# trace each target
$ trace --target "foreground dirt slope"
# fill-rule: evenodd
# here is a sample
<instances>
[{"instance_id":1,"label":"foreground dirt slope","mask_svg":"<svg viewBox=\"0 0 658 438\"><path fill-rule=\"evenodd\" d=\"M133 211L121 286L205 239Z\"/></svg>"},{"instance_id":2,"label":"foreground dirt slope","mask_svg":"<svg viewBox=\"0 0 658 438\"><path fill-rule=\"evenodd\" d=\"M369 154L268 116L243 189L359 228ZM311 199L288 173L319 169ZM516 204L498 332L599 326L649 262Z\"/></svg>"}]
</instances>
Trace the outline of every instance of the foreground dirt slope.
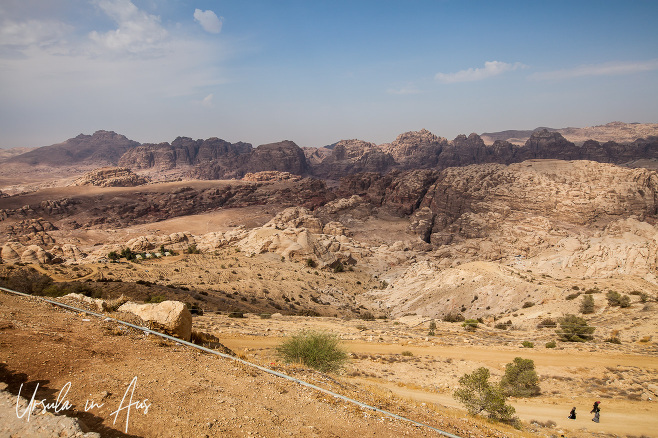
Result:
<instances>
[{"instance_id":1,"label":"foreground dirt slope","mask_svg":"<svg viewBox=\"0 0 658 438\"><path fill-rule=\"evenodd\" d=\"M53 403L67 382L71 382L70 390L59 395L75 406L67 413L81 419L89 428L105 437L256 436L440 436L433 432L338 401L318 392L225 359L205 354L134 331L124 330L113 323L62 310L46 303L0 293L0 343L2 347L0 379L8 384L8 390L15 394L24 382L23 395L29 398L39 382L36 399ZM390 410L462 436L475 437L517 436L515 431L496 432L481 424L471 425L467 419L442 418L428 408L390 398L378 400L371 394L344 387L343 391L368 403L377 403ZM111 414L121 406L127 406L131 393L121 402L131 383L135 383L132 401L133 405L128 419L124 408L115 419ZM335 384L329 376L307 372L307 379L321 386L330 387ZM85 410L85 403L93 401L104 406Z\"/></svg>"}]
</instances>

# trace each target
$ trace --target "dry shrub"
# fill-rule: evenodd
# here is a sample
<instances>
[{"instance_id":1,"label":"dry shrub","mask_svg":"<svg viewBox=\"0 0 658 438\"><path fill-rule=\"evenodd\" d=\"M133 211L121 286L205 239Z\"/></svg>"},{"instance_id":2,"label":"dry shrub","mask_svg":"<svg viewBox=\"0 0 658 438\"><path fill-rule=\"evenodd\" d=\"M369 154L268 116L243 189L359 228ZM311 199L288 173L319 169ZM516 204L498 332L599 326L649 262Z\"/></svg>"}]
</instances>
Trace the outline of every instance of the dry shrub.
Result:
<instances>
[{"instance_id":1,"label":"dry shrub","mask_svg":"<svg viewBox=\"0 0 658 438\"><path fill-rule=\"evenodd\" d=\"M106 303L108 312L109 311L115 312L121 305L125 304L128 300L128 298L122 294L120 297L114 299L108 300Z\"/></svg>"},{"instance_id":2,"label":"dry shrub","mask_svg":"<svg viewBox=\"0 0 658 438\"><path fill-rule=\"evenodd\" d=\"M542 427L547 428L552 428L556 426L558 424L552 420L547 420L546 422L542 422L538 420L534 420L534 419L530 421L531 424L535 424Z\"/></svg>"},{"instance_id":3,"label":"dry shrub","mask_svg":"<svg viewBox=\"0 0 658 438\"><path fill-rule=\"evenodd\" d=\"M219 339L215 336L211 334L204 332L193 330L191 334L190 342L211 349L216 350L221 352L233 356L237 355L230 349L222 344Z\"/></svg>"}]
</instances>

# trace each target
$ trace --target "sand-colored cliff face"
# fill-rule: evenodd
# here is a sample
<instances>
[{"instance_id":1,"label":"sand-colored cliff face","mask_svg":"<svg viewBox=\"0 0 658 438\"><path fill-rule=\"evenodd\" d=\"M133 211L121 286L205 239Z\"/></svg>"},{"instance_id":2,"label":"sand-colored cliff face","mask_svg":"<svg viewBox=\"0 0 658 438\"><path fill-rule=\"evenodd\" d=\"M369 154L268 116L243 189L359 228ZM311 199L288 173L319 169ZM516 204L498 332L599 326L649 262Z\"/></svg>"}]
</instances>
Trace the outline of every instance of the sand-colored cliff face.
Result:
<instances>
[{"instance_id":1,"label":"sand-colored cliff face","mask_svg":"<svg viewBox=\"0 0 658 438\"><path fill-rule=\"evenodd\" d=\"M658 177L655 172L644 169L628 169L610 165L585 161L537 160L507 166L490 164L446 169L428 190L420 205L429 208L434 215L432 234L439 234L435 239L439 244L448 233L454 237L485 237L510 222L517 222L534 217L542 217L554 222L585 226L604 225L613 220L633 215L641 219L654 217L657 206Z\"/></svg>"},{"instance_id":2,"label":"sand-colored cliff face","mask_svg":"<svg viewBox=\"0 0 658 438\"><path fill-rule=\"evenodd\" d=\"M632 142L638 139L658 135L658 124L654 123L633 123L611 122L604 125L600 125L581 128L571 127L551 130L559 133L571 142L579 144L589 140L594 140L600 142L614 141L619 143ZM487 144L491 144L498 140L504 140L514 144L522 145L527 141L534 131L530 130L525 131L521 130L510 130L492 133L482 133L482 138ZM543 128L537 128L538 131Z\"/></svg>"}]
</instances>

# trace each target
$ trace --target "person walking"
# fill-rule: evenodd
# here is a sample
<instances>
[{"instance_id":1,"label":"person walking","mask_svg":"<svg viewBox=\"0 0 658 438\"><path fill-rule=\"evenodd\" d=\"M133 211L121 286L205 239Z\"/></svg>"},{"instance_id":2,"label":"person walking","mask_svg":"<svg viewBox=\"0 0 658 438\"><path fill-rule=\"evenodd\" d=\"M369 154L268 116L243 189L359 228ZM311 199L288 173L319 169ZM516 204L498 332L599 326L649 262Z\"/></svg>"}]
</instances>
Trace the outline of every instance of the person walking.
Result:
<instances>
[{"instance_id":1,"label":"person walking","mask_svg":"<svg viewBox=\"0 0 658 438\"><path fill-rule=\"evenodd\" d=\"M573 407L569 414L568 419L572 419L575 420L576 418L576 407Z\"/></svg>"},{"instance_id":2,"label":"person walking","mask_svg":"<svg viewBox=\"0 0 658 438\"><path fill-rule=\"evenodd\" d=\"M600 410L599 403L600 405L600 401L596 401L593 406L593 408L590 412L590 413L594 413L594 417L592 419L593 422L599 423Z\"/></svg>"}]
</instances>

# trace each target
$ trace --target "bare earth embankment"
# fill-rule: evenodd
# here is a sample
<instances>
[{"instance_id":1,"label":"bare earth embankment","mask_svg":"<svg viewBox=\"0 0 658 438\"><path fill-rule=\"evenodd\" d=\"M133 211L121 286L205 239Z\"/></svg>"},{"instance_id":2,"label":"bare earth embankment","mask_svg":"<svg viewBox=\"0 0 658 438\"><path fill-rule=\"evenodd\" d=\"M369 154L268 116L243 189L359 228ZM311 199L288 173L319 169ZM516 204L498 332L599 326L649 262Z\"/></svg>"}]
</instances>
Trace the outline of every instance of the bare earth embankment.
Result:
<instances>
[{"instance_id":1,"label":"bare earth embankment","mask_svg":"<svg viewBox=\"0 0 658 438\"><path fill-rule=\"evenodd\" d=\"M28 399L39 382L36 399L54 402L63 387L70 381L70 391L59 394L74 406L63 413L77 417L91 429L109 437L258 436L434 436L434 432L335 399L319 392L225 359L203 353L108 322L58 309L48 304L0 293L0 341L3 353L0 373L12 394L17 394L21 383ZM452 415L442 416L429 406L406 402L383 391L374 393L326 375L303 369L278 367L312 383L462 436L485 437L515 436L517 432L497 432L479 422L476 429L468 419ZM84 411L86 401L104 405ZM135 384L122 405L124 395L135 378ZM133 405L128 419L128 399L132 393ZM123 406L116 417L111 415Z\"/></svg>"}]
</instances>

